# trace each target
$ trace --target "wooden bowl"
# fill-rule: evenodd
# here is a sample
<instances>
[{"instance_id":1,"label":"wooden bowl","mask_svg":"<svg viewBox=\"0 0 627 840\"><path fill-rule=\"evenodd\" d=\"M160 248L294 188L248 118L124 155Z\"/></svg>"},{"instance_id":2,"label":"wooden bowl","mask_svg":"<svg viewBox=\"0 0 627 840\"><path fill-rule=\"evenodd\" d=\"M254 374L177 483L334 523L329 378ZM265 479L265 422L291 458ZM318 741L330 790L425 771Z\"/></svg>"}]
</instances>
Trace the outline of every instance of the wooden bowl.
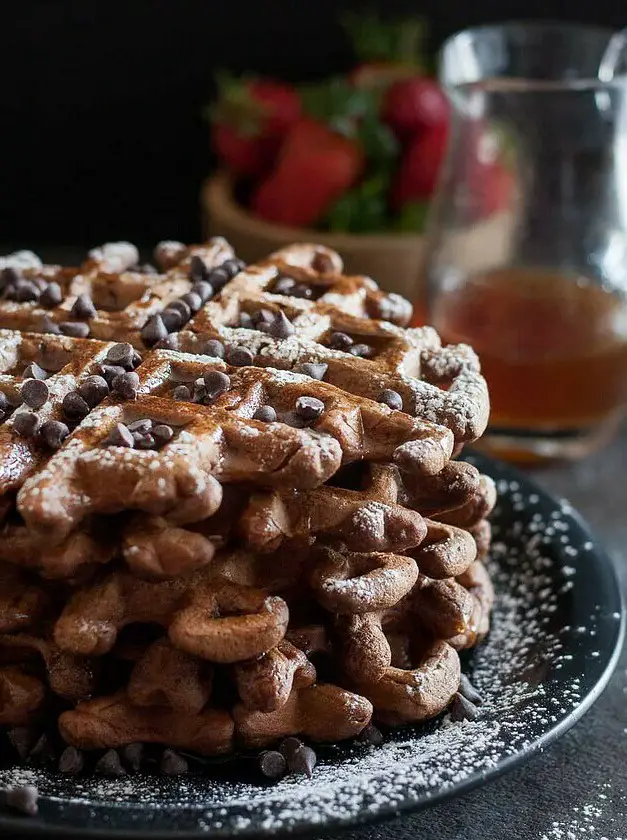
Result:
<instances>
[{"instance_id":1,"label":"wooden bowl","mask_svg":"<svg viewBox=\"0 0 627 840\"><path fill-rule=\"evenodd\" d=\"M354 235L350 234L329 234L310 229L292 228L269 223L254 216L236 202L233 195L232 183L226 174L218 174L205 181L201 195L204 234L221 235L227 238L242 259L252 262L264 257L281 247L297 242L320 243L338 252L343 257L346 273L369 275L385 290L399 293L415 304L425 301L428 241L426 236L403 234ZM449 265L460 266L469 275L488 271L493 268L510 264L516 251L518 234L519 202L513 202L511 206L467 227L448 232L446 244L446 259Z\"/></svg>"},{"instance_id":2,"label":"wooden bowl","mask_svg":"<svg viewBox=\"0 0 627 840\"><path fill-rule=\"evenodd\" d=\"M297 242L319 243L339 252L344 260L346 273L372 276L382 288L401 294L412 301L422 297L422 271L426 250L426 240L424 236L408 234L375 234L371 235L331 234L309 229L287 227L267 222L254 216L234 200L232 182L226 174L220 173L206 180L202 190L203 232L209 235L221 235L226 237L240 257L248 262L253 262L284 246Z\"/></svg>"}]
</instances>

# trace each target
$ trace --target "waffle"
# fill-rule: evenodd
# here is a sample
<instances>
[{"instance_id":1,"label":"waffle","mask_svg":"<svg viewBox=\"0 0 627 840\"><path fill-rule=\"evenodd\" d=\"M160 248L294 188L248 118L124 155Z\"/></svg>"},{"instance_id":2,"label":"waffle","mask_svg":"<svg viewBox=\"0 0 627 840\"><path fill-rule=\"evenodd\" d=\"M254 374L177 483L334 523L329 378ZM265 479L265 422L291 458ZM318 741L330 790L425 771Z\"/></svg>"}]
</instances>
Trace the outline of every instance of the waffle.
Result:
<instances>
[{"instance_id":1,"label":"waffle","mask_svg":"<svg viewBox=\"0 0 627 840\"><path fill-rule=\"evenodd\" d=\"M477 358L468 346L443 347L434 330L406 328L412 308L398 296L382 292L370 278L344 276L339 255L318 246L294 245L246 268L223 239L200 245L162 242L155 251L156 268L139 265L138 251L126 242L95 248L80 269L44 266L28 251L0 259L0 724L14 727L53 719L66 743L83 750L116 749L140 741L211 755L267 747L288 736L333 742L358 736L372 719L391 725L419 722L445 711L460 686L459 650L476 645L487 634L494 595L483 561L489 549L494 483L454 455L484 431L489 403Z\"/></svg>"}]
</instances>

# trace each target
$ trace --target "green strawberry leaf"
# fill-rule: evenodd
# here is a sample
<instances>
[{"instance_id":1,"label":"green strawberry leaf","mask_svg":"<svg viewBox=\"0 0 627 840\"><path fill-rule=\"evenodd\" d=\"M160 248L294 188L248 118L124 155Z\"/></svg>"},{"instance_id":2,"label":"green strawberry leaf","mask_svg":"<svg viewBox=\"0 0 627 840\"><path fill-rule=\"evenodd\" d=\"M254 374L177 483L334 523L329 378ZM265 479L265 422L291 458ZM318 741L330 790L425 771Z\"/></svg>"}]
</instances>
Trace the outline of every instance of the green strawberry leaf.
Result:
<instances>
[{"instance_id":1,"label":"green strawberry leaf","mask_svg":"<svg viewBox=\"0 0 627 840\"><path fill-rule=\"evenodd\" d=\"M301 96L304 112L309 116L327 124L334 129L344 134L353 132L355 122L374 107L371 92L356 89L342 77L335 77L322 82L301 87Z\"/></svg>"},{"instance_id":2,"label":"green strawberry leaf","mask_svg":"<svg viewBox=\"0 0 627 840\"><path fill-rule=\"evenodd\" d=\"M378 172L363 181L357 186L344 194L336 203L321 223L322 228L331 232L358 233L368 233L381 231L387 227L388 221L387 196L389 188L389 176L383 172Z\"/></svg>"},{"instance_id":3,"label":"green strawberry leaf","mask_svg":"<svg viewBox=\"0 0 627 840\"><path fill-rule=\"evenodd\" d=\"M216 100L206 111L207 118L212 122L228 124L237 129L238 133L244 137L252 137L258 134L268 110L264 104L254 99L248 88L251 77L237 78L227 71L219 70L216 74Z\"/></svg>"},{"instance_id":4,"label":"green strawberry leaf","mask_svg":"<svg viewBox=\"0 0 627 840\"><path fill-rule=\"evenodd\" d=\"M359 142L371 167L375 169L392 166L398 161L400 154L398 140L390 128L381 121L377 113L369 110L364 115L357 129L356 138Z\"/></svg>"},{"instance_id":5,"label":"green strawberry leaf","mask_svg":"<svg viewBox=\"0 0 627 840\"><path fill-rule=\"evenodd\" d=\"M414 201L405 204L396 218L393 225L395 231L405 233L410 233L419 234L424 232L429 211L430 203L425 201Z\"/></svg>"},{"instance_id":6,"label":"green strawberry leaf","mask_svg":"<svg viewBox=\"0 0 627 840\"><path fill-rule=\"evenodd\" d=\"M427 33L427 27L424 19L415 17L391 21L383 21L374 13L348 13L342 16L341 23L351 41L357 58L362 62L390 62L415 66L417 70L424 68L424 45Z\"/></svg>"}]
</instances>

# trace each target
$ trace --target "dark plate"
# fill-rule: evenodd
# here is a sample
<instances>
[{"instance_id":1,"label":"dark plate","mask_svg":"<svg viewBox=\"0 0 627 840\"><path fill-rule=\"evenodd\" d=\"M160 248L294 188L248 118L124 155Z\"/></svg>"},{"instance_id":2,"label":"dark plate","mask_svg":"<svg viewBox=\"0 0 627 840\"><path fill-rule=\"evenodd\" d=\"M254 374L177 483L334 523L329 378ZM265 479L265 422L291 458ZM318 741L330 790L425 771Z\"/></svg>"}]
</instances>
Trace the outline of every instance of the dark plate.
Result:
<instances>
[{"instance_id":1,"label":"dark plate","mask_svg":"<svg viewBox=\"0 0 627 840\"><path fill-rule=\"evenodd\" d=\"M501 774L559 737L581 717L603 690L617 661L624 630L623 607L611 561L567 502L554 500L513 469L475 454L469 458L499 483L500 500L492 520L495 532L491 568L498 596L490 637L467 661L464 667L485 698L477 722L452 723L448 717L421 729L413 728L396 732L379 748L342 747L325 751L312 779L293 776L274 786L257 783L246 762L215 769L210 778L200 775L174 779L150 776L116 779L66 778L37 769L0 771L0 782L35 782L42 793L40 816L31 819L0 815L0 832L97 837L183 837L257 835L328 829L372 820L441 802Z\"/></svg>"}]
</instances>

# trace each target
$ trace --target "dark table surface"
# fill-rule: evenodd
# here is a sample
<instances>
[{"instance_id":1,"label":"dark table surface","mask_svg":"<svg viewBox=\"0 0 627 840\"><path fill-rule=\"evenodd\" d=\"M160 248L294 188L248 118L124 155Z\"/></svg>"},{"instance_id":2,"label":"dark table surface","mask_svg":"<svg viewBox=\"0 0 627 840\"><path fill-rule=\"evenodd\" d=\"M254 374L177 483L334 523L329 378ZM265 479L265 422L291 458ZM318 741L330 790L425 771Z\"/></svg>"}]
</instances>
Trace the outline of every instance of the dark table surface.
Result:
<instances>
[{"instance_id":1,"label":"dark table surface","mask_svg":"<svg viewBox=\"0 0 627 840\"><path fill-rule=\"evenodd\" d=\"M546 751L520 767L481 788L434 808L372 827L348 832L342 835L342 840L398 840L420 838L431 840L627 840L627 645L610 684L598 702L571 731ZM627 430L611 447L581 463L534 471L531 475L550 492L567 498L583 515L614 558L620 576L623 592L627 598Z\"/></svg>"}]
</instances>

